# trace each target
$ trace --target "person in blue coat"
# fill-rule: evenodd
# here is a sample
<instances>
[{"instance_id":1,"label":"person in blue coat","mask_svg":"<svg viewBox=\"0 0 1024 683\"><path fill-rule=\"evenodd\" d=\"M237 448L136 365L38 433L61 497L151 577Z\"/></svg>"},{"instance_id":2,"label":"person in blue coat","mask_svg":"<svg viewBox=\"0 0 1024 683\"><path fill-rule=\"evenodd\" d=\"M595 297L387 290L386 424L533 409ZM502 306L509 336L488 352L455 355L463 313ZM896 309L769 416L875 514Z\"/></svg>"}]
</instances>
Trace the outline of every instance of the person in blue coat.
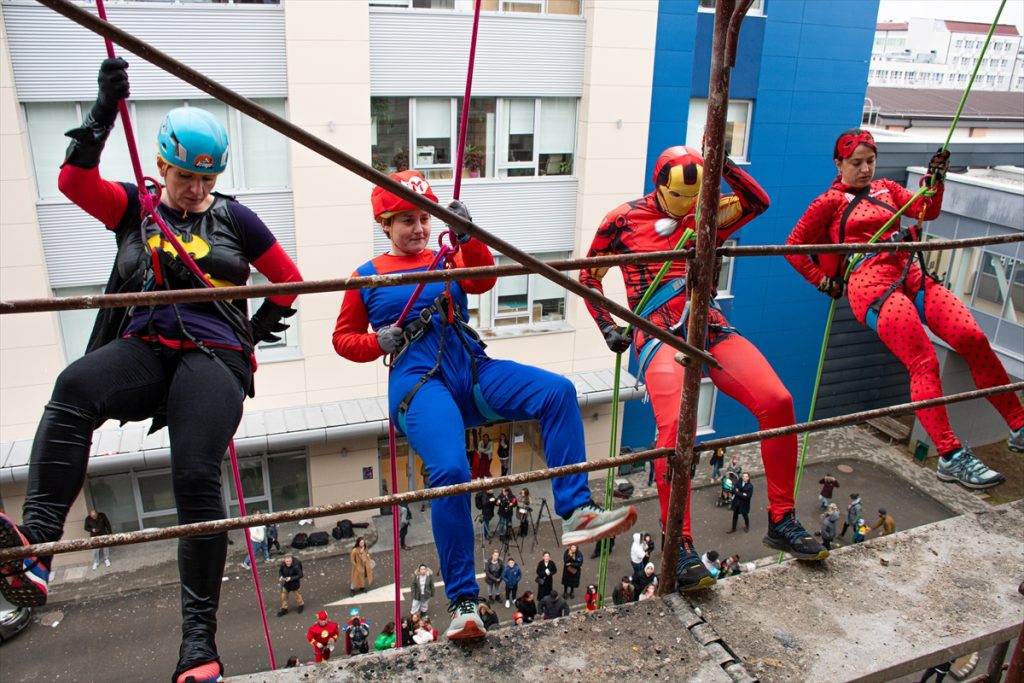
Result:
<instances>
[{"instance_id":1,"label":"person in blue coat","mask_svg":"<svg viewBox=\"0 0 1024 683\"><path fill-rule=\"evenodd\" d=\"M583 462L587 448L574 385L564 377L534 367L488 357L476 331L468 326L468 294L483 294L495 286L495 277L427 284L416 300L404 325L395 325L415 286L411 285L346 291L332 339L337 352L346 359L366 363L390 355L389 406L394 422L427 466L432 487L468 483L471 475L465 453L465 430L492 420L539 420L547 464L552 467ZM480 591L475 577L474 536L470 496L466 494L437 499L432 505L433 528L452 619L446 634L449 639L483 638L485 630L476 609ZM431 232L430 215L407 200L377 186L370 197L374 216L391 242L389 251L361 265L354 274L366 276L428 271L436 253L429 248ZM622 532L636 523L636 510L632 507L605 510L592 501L585 473L552 480L555 512L563 518L563 545L593 541ZM461 235L453 266L492 266L494 262L488 247L467 235ZM401 171L390 177L436 203L437 196L419 171ZM469 211L455 201L448 208L469 220Z\"/></svg>"},{"instance_id":2,"label":"person in blue coat","mask_svg":"<svg viewBox=\"0 0 1024 683\"><path fill-rule=\"evenodd\" d=\"M510 608L512 603L518 598L518 586L522 578L522 571L513 558L509 558L503 571L501 577L505 587L505 607Z\"/></svg>"}]
</instances>

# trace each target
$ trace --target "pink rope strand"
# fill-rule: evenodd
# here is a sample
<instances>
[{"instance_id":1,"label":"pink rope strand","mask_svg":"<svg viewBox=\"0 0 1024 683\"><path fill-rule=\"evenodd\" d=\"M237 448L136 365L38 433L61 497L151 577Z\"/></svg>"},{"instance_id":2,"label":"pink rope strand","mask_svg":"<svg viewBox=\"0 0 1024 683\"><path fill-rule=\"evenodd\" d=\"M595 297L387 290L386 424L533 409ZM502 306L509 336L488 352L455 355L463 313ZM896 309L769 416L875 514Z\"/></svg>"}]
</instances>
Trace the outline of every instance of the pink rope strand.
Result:
<instances>
[{"instance_id":1,"label":"pink rope strand","mask_svg":"<svg viewBox=\"0 0 1024 683\"><path fill-rule=\"evenodd\" d=\"M143 173L132 124L126 100L119 100L118 106L141 202L143 209L157 224L163 237L169 242L182 262L197 276L206 287L214 287L181 243L159 215L153 197L146 189L146 179ZM257 597L271 669L276 669L276 665L257 568L251 542L249 529L245 527L244 532L253 581ZM229 442L229 449L238 500L241 515L245 515L244 495L240 476L235 446L233 439ZM97 12L100 18L107 22L104 0L96 0ZM108 58L116 58L112 42L105 37L104 41Z\"/></svg>"},{"instance_id":2,"label":"pink rope strand","mask_svg":"<svg viewBox=\"0 0 1024 683\"><path fill-rule=\"evenodd\" d=\"M459 199L461 188L462 175L468 127L468 119L470 106L478 31L482 0L476 0L467 69L467 75L460 123L457 159L453 192L453 199Z\"/></svg>"}]
</instances>

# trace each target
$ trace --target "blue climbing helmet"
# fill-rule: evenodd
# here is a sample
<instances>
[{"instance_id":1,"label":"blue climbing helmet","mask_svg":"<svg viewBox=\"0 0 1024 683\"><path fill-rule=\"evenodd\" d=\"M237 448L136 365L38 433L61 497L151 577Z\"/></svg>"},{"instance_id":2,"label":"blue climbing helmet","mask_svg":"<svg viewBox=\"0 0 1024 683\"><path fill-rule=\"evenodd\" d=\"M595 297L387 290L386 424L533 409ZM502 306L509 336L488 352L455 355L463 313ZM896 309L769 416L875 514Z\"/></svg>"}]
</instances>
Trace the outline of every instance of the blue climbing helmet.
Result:
<instances>
[{"instance_id":1,"label":"blue climbing helmet","mask_svg":"<svg viewBox=\"0 0 1024 683\"><path fill-rule=\"evenodd\" d=\"M167 163L185 171L204 174L218 174L226 170L228 158L228 137L226 129L214 115L198 107L180 107L171 110L165 117L158 134L158 151L161 158Z\"/></svg>"}]
</instances>

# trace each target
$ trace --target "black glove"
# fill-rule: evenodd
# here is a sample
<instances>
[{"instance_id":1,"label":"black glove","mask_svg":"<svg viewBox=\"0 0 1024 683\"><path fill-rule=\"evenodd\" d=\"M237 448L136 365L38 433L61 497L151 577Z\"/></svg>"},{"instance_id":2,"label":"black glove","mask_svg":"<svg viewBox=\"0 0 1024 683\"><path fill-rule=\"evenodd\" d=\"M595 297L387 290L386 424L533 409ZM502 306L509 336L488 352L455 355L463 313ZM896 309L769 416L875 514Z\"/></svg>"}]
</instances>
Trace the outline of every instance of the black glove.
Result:
<instances>
[{"instance_id":1,"label":"black glove","mask_svg":"<svg viewBox=\"0 0 1024 683\"><path fill-rule=\"evenodd\" d=\"M625 328L614 325L607 325L601 329L607 346L613 353L622 353L629 349L631 343L631 339L626 333Z\"/></svg>"},{"instance_id":2,"label":"black glove","mask_svg":"<svg viewBox=\"0 0 1024 683\"><path fill-rule=\"evenodd\" d=\"M160 248L155 249L158 257L161 275L167 289L186 289L195 287L199 281L184 262L177 255L169 244L166 249Z\"/></svg>"},{"instance_id":3,"label":"black glove","mask_svg":"<svg viewBox=\"0 0 1024 683\"><path fill-rule=\"evenodd\" d=\"M453 200L446 206L450 211L472 223L472 218L468 209L463 203L458 200ZM456 226L446 224L446 226L458 235L459 242L464 244L470 240L471 236L460 228Z\"/></svg>"},{"instance_id":4,"label":"black glove","mask_svg":"<svg viewBox=\"0 0 1024 683\"><path fill-rule=\"evenodd\" d=\"M92 117L100 125L113 126L118 110L118 103L130 95L127 71L128 63L122 58L108 58L102 62L97 79L98 85L98 93L96 101L92 108Z\"/></svg>"},{"instance_id":5,"label":"black glove","mask_svg":"<svg viewBox=\"0 0 1024 683\"><path fill-rule=\"evenodd\" d=\"M838 299L842 297L844 290L844 282L840 279L830 277L826 275L821 280L817 288L819 292L826 294L834 299Z\"/></svg>"},{"instance_id":6,"label":"black glove","mask_svg":"<svg viewBox=\"0 0 1024 683\"><path fill-rule=\"evenodd\" d=\"M401 327L390 325L379 329L376 333L378 345L385 354L393 354L398 352L405 345L407 340Z\"/></svg>"},{"instance_id":7,"label":"black glove","mask_svg":"<svg viewBox=\"0 0 1024 683\"><path fill-rule=\"evenodd\" d=\"M287 324L280 322L282 318L291 317L296 313L296 309L280 305L267 298L250 320L253 332L253 338L256 343L265 342L277 342L282 340L276 333L283 332L289 328Z\"/></svg>"},{"instance_id":8,"label":"black glove","mask_svg":"<svg viewBox=\"0 0 1024 683\"><path fill-rule=\"evenodd\" d=\"M96 101L80 126L64 134L73 140L67 149L64 163L85 169L97 167L107 138L114 125L118 113L117 102L129 96L129 85L126 71L128 64L121 58L107 58L101 65L98 77L99 90Z\"/></svg>"},{"instance_id":9,"label":"black glove","mask_svg":"<svg viewBox=\"0 0 1024 683\"><path fill-rule=\"evenodd\" d=\"M949 169L950 151L940 148L933 156L928 165L927 174L933 177L935 185L942 184Z\"/></svg>"}]
</instances>

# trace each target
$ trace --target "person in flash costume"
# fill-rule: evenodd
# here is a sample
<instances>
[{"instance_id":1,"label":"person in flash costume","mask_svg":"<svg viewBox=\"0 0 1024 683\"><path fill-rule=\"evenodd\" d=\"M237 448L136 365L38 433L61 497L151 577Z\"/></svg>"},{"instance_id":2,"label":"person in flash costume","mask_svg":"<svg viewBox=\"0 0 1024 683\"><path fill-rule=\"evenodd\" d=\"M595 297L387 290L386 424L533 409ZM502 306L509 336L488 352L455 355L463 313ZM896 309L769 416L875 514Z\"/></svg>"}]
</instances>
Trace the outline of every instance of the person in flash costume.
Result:
<instances>
[{"instance_id":1,"label":"person in flash costume","mask_svg":"<svg viewBox=\"0 0 1024 683\"><path fill-rule=\"evenodd\" d=\"M587 255L643 253L673 249L687 227L694 227L696 206L703 176L703 159L697 150L677 145L664 151L656 162L653 175L654 190L643 197L618 206L603 218ZM759 350L732 328L712 299L708 322L708 348L722 367L706 371L718 389L741 403L756 416L761 430L793 424L794 415L791 396ZM603 307L586 304L612 352L622 353L632 346L637 353L641 378L646 384L657 423L657 447L672 447L676 443L683 370L674 360L675 350L637 329L629 337ZM793 435L762 441L761 452L766 473L769 505L769 521L765 544L805 559L824 559L828 553L798 522L793 503L797 456L797 437ZM716 240L719 245L769 207L769 197L751 177L727 160L722 175L734 193L720 197ZM685 282L687 263L681 260L672 264L661 284L639 314L662 328L685 338L689 307ZM695 590L713 585L715 580L703 565L693 543L689 502L684 517L676 585L682 590ZM630 307L635 309L661 267L659 263L620 266ZM666 479L667 462L664 458L654 461L663 529L667 519L670 484ZM582 269L579 280L588 287L602 293L606 269Z\"/></svg>"}]
</instances>

